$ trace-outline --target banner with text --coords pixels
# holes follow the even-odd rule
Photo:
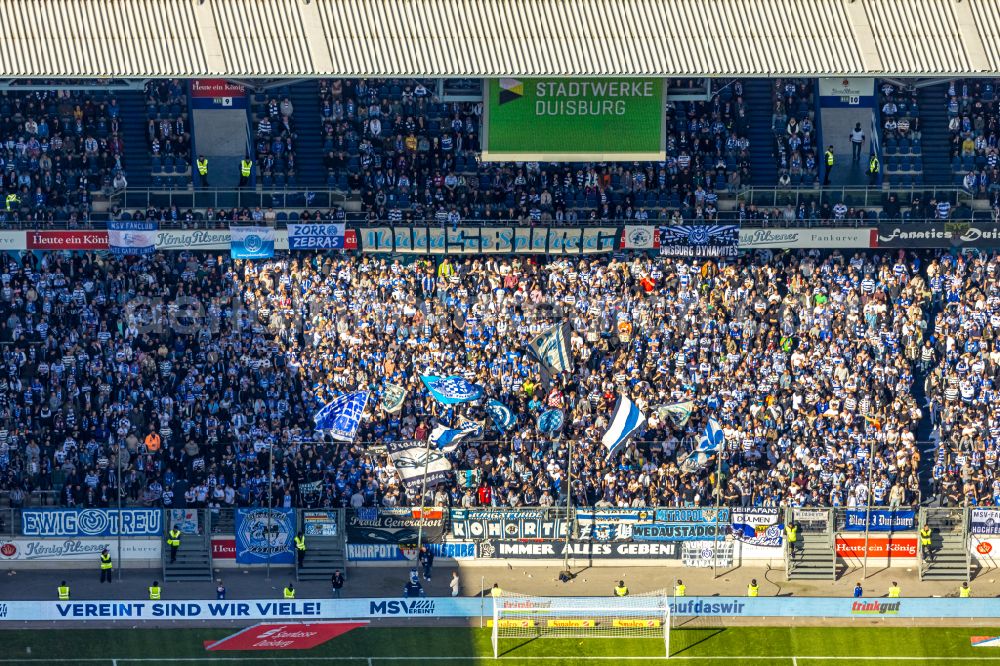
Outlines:
[[[345,223],[333,223],[329,224],[287,224],[288,246],[290,250],[313,250],[344,249],[346,227]]]
[[[408,546],[385,543],[348,543],[347,548],[347,556],[349,561],[416,561],[418,552],[414,543]],[[477,557],[477,544],[473,542],[462,542],[432,543],[423,542],[436,558],[451,560],[471,560]]]
[[[346,511],[346,532],[349,543],[367,544],[416,545],[418,531],[423,528],[423,542],[436,542],[441,540],[444,534],[444,515],[442,509],[425,507],[423,511],[406,507],[366,507]]]
[[[27,601],[5,601],[0,604],[0,622],[105,621],[138,622],[152,620],[203,621],[213,619],[250,621],[261,620],[368,619],[382,618],[437,617],[470,618],[492,613],[492,608],[477,597],[429,597],[416,599],[382,598],[358,598],[281,601],[271,600],[209,601],[202,600],[152,601],[145,600]],[[915,598],[893,599],[790,597],[688,597],[669,601],[671,614],[676,616],[742,617],[856,617],[860,616],[981,618],[1000,616],[1000,598]],[[510,599],[505,602],[523,608],[526,600]],[[593,598],[569,597],[568,604],[575,600],[593,603]]]
[[[537,540],[558,539],[566,537],[566,521],[557,516],[557,512],[543,509],[517,509],[501,510],[455,509],[451,511],[451,536],[457,540],[479,540],[490,539],[515,540]]]
[[[680,557],[679,544],[675,543],[598,542],[571,540],[568,544],[563,540],[535,541],[490,540],[480,541],[478,557],[484,559],[561,559],[568,553],[569,558],[584,559],[675,559]]]
[[[744,250],[771,249],[779,250],[801,248],[805,249],[820,248],[865,249],[871,247],[872,228],[815,229],[741,228],[739,232],[739,247]]]
[[[277,508],[238,508],[236,512],[235,530],[236,552],[236,562],[242,564],[263,564],[269,561],[272,564],[290,564],[294,562],[293,541],[295,533],[295,513],[293,509]]]
[[[872,510],[870,513],[869,530],[882,532],[893,531],[903,531],[915,529],[916,519],[916,514],[914,510]],[[848,531],[864,531],[866,527],[866,510],[848,510],[846,514],[846,519],[844,529]]]
[[[121,552],[118,552],[118,538],[84,538],[80,539],[14,539],[0,542],[0,564],[13,561],[22,562],[38,561],[49,562],[74,562],[87,561],[91,563],[97,562],[103,549],[108,549],[115,562],[134,560],[159,560],[161,556],[161,540],[150,538],[126,538],[121,541]]]
[[[106,509],[24,509],[22,513],[22,535],[30,537],[84,537],[128,536],[161,536],[164,532],[162,520],[162,511],[158,509],[122,509],[121,511]],[[119,527],[119,514],[122,523]]]
[[[979,248],[983,249],[1000,248],[1000,224],[980,221],[943,221],[935,223],[921,223],[913,222],[880,224],[873,234],[871,246],[875,248]]]
[[[614,251],[618,232],[618,227],[494,227],[460,226],[456,229],[449,227],[398,226],[357,229],[363,252],[454,255],[473,254],[541,254],[574,255],[608,253]]]
[[[971,510],[971,533],[979,535],[1000,535],[1000,509],[981,509],[975,508]]]
[[[739,225],[705,225],[675,225],[660,227],[659,240],[660,254],[667,256],[702,258],[737,257],[739,248],[740,229]]]

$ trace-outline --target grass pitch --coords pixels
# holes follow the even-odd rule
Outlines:
[[[516,666],[627,666],[664,663],[662,641],[651,639],[502,639],[500,662],[493,659],[488,629],[416,627],[397,628],[369,627],[354,631],[309,651],[239,652],[205,652],[204,641],[218,640],[236,631],[232,629],[45,629],[0,631],[0,664],[23,664],[27,666],[69,666],[76,664],[98,666],[185,666],[195,664],[229,663],[245,666],[285,666],[327,663],[336,666],[401,666],[405,664],[455,666],[501,663]],[[979,661],[1000,663],[1000,648],[971,647],[970,636],[1000,636],[1000,628],[799,627],[742,627],[677,629],[671,632],[671,659],[684,663],[743,664],[758,666],[815,666],[839,663],[855,666],[952,665]]]

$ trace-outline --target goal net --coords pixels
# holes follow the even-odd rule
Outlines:
[[[644,638],[662,641],[664,657],[669,656],[670,620],[669,599],[662,594],[642,596],[612,597],[543,597],[504,593],[494,598],[493,617],[491,623],[494,658],[501,656],[501,641],[505,639],[568,638]]]

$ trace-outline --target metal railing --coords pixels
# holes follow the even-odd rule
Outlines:
[[[169,208],[175,205],[179,211],[193,210],[247,208],[299,209],[326,209],[343,205],[350,200],[350,194],[339,190],[304,187],[254,189],[204,188],[175,190],[130,188],[110,196],[109,204],[127,211],[143,210],[150,208]]]
[[[966,190],[952,186],[943,187],[923,186],[880,188],[852,187],[817,187],[785,188],[748,187],[739,192],[736,198],[750,205],[767,208],[782,208],[788,205],[797,207],[801,204],[809,205],[814,202],[818,205],[843,203],[849,207],[858,208],[882,208],[890,194],[895,194],[900,205],[909,206],[917,196],[923,201],[943,198],[955,204],[969,203],[975,198]]]

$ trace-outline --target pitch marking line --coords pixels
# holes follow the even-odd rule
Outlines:
[[[57,661],[61,663],[110,663],[114,666],[138,663],[154,664],[163,663],[268,662],[366,662],[371,665],[380,662],[466,661],[492,658],[485,655],[451,656],[376,656],[372,657],[322,656],[302,656],[235,657],[214,657],[108,658],[0,658],[0,664],[50,663]],[[898,661],[925,661],[929,659],[950,662],[975,661],[1000,661],[1000,656],[948,656],[940,655],[902,656],[872,656],[862,655],[808,656],[756,655],[747,659],[791,661],[795,666],[800,661],[844,661],[849,660],[893,662]],[[649,661],[665,659],[658,656],[518,656],[511,654],[506,658],[521,661]],[[737,657],[733,655],[706,656],[698,655],[674,655],[668,659],[711,661],[732,660]]]

